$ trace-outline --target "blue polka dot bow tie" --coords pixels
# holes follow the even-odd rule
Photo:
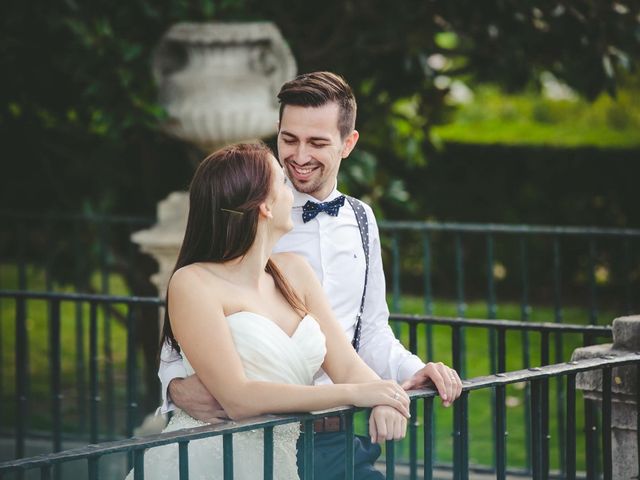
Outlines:
[[[344,204],[345,200],[345,196],[339,196],[333,200],[326,202],[318,203],[311,201],[307,201],[303,208],[303,215],[302,213],[303,222],[306,223],[316,217],[320,212],[324,212],[332,216],[338,216],[339,210]]]

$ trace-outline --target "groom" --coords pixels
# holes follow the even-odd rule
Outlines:
[[[293,188],[294,200],[292,213],[294,228],[276,244],[275,252],[289,251],[303,255],[314,269],[330,301],[336,317],[364,361],[382,378],[397,380],[406,390],[435,385],[446,407],[461,394],[461,382],[456,372],[439,362],[426,364],[405,349],[395,337],[388,324],[389,313],[385,298],[385,280],[382,265],[379,233],[374,215],[369,206],[353,199],[345,199],[337,189],[337,176],[342,159],[347,158],[360,136],[355,129],[356,103],[352,90],[342,77],[329,72],[316,72],[299,76],[283,85],[279,93],[280,113],[277,143],[278,155]],[[221,416],[220,406],[195,375],[187,378],[178,354],[165,345],[162,350],[159,376],[162,382],[163,400],[162,413],[177,406],[196,418],[204,421]],[[314,458],[315,478],[338,479],[344,477],[345,433],[339,417],[328,417],[315,423]],[[379,446],[366,437],[355,437],[355,479],[381,479],[385,477],[372,466],[380,453]],[[316,377],[316,383],[330,382],[326,374]],[[379,432],[378,442],[383,441],[385,432]]]

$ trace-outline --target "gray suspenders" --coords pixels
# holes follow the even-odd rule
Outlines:
[[[360,346],[361,326],[361,320],[363,313],[367,286],[369,267],[369,238],[368,219],[364,208],[362,202],[352,197],[345,195],[346,200],[348,201],[354,212],[360,233],[363,248],[365,256],[365,262],[366,266],[364,283],[360,306],[357,318],[354,336],[352,341],[352,345],[357,352]]]

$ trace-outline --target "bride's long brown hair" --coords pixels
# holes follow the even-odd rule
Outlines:
[[[259,217],[259,205],[267,199],[273,182],[273,173],[269,157],[273,152],[263,143],[230,145],[211,154],[202,161],[196,170],[189,189],[190,206],[184,239],[173,272],[184,266],[197,262],[221,263],[244,256],[255,241]],[[274,263],[269,258],[265,270],[273,279],[276,287],[290,305],[301,314],[308,313],[306,307]],[[167,295],[161,344],[167,341],[177,352],[181,351],[171,329],[168,309],[168,293]]]

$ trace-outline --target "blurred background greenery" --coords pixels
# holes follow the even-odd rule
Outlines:
[[[158,122],[165,114],[158,105],[150,68],[151,51],[173,22],[270,20],[276,23],[291,46],[301,72],[324,69],[342,73],[354,87],[359,101],[360,148],[344,165],[341,182],[345,190],[371,201],[380,215],[396,218],[464,220],[465,204],[453,213],[446,205],[460,190],[455,177],[445,179],[429,173],[437,158],[446,158],[449,145],[468,145],[459,154],[472,161],[476,145],[510,145],[531,164],[547,157],[538,147],[604,149],[604,158],[632,163],[640,147],[640,80],[635,72],[640,40],[637,3],[620,1],[500,1],[481,5],[471,1],[432,1],[330,0],[315,6],[289,0],[199,0],[136,1],[117,4],[103,0],[88,4],[71,0],[21,2],[9,0],[0,5],[0,118],[4,173],[0,182],[2,208],[32,211],[80,211],[153,215],[157,201],[173,190],[186,188],[191,172],[187,146],[158,132]],[[443,181],[453,190],[447,201],[433,201],[427,191]],[[624,215],[605,220],[608,225],[638,224]],[[492,212],[492,220],[512,221],[511,214]],[[566,222],[550,213],[542,222]],[[407,177],[421,179],[409,186]]]

